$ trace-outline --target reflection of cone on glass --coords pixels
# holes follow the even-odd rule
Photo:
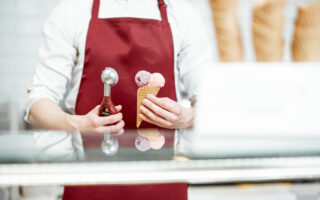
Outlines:
[[[233,62],[242,61],[242,52],[243,54],[240,30],[238,26],[237,10],[238,4],[238,0],[210,0],[210,4],[212,9],[213,19],[216,32],[216,37],[218,45],[220,61],[227,62]]]
[[[252,27],[253,39],[253,43],[255,51],[256,56],[256,60],[260,62],[277,61],[281,61],[283,56],[284,43],[283,36],[284,20],[285,22],[284,13],[284,9],[286,4],[286,0],[254,0],[253,18]]]
[[[164,146],[165,142],[165,137],[163,135],[159,135],[159,136],[152,137],[148,137],[149,143],[151,148],[155,150],[159,150],[160,149]]]
[[[138,136],[135,141],[135,146],[138,150],[143,152],[147,151],[151,149],[148,139],[148,138],[142,136]]]
[[[137,131],[139,136],[136,139],[135,144],[136,148],[140,151],[147,151],[151,148],[155,150],[159,150],[160,149],[164,146],[165,142],[165,138],[162,134],[161,136],[159,129],[153,128],[149,128],[145,129],[138,129]]]
[[[299,5],[298,10],[297,18],[295,22],[295,30],[292,43],[292,57],[294,61],[318,61],[320,57],[320,2],[317,2],[305,5]]]
[[[137,131],[140,136],[147,137],[155,137],[160,135],[160,133],[159,129],[155,128],[139,128],[141,129],[137,129]]]
[[[157,95],[161,87],[163,87],[165,83],[165,80],[163,76],[159,73],[155,73],[151,74],[149,72],[145,71],[140,71],[136,74],[135,79],[136,83],[139,88],[138,87],[137,96],[137,115],[136,128],[140,127],[142,120],[139,115],[141,114],[140,106],[143,105],[143,100],[148,96],[146,95],[151,94],[155,96]]]

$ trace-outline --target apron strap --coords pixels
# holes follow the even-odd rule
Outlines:
[[[165,0],[158,0],[159,7],[161,15],[161,17],[162,21],[168,23],[167,10],[167,4],[163,1]],[[93,3],[91,17],[93,19],[98,19],[100,4],[100,0],[93,0]]]
[[[164,22],[168,23],[167,10],[167,4],[163,1],[165,0],[158,0],[158,2],[160,10],[162,22]]]
[[[91,17],[93,19],[98,19],[100,4],[100,0],[93,0],[93,4],[92,8]]]

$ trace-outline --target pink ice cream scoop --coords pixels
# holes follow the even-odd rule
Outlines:
[[[148,85],[156,86],[159,87],[163,87],[165,84],[165,78],[159,73],[152,73],[154,74],[150,74],[152,75],[150,76]]]
[[[149,72],[142,70],[143,71],[139,71],[135,76],[135,80],[138,87],[140,87],[144,86],[148,84],[149,80],[151,74]]]
[[[135,140],[135,147],[140,151],[144,152],[150,150],[150,148],[151,148],[149,143],[148,138],[142,136],[138,136]]]
[[[159,135],[159,136],[148,137],[149,143],[151,148],[157,150],[161,149],[164,146],[165,142],[165,137],[163,135]]]

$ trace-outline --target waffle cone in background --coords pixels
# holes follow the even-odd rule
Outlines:
[[[141,113],[140,107],[143,103],[143,99],[145,99],[148,94],[151,94],[155,96],[157,95],[160,89],[160,87],[154,86],[146,86],[138,88],[137,93],[137,116],[136,127],[139,128],[142,122],[142,120],[139,116]]]
[[[253,28],[255,35],[253,38],[253,42],[254,48],[256,52],[256,60],[261,62],[276,61],[280,61],[282,58],[284,46],[284,41],[281,36],[280,38],[276,36],[282,35],[281,31],[276,31],[268,29],[268,26],[263,24],[253,24]],[[267,41],[266,38],[271,38]]]
[[[257,62],[268,62],[281,61],[283,56],[284,43],[283,36],[283,30],[285,22],[284,9],[286,5],[286,0],[254,0],[253,17],[252,27],[253,41],[253,45],[255,50],[256,58]]]
[[[308,62],[318,61],[320,57],[320,1],[312,3],[298,6],[298,11],[297,18],[295,22],[295,29],[292,44],[292,57],[294,61],[305,61],[303,62],[310,61]]]
[[[139,128],[141,129],[137,129],[137,131],[140,136],[147,137],[147,138],[150,137],[155,137],[160,136],[160,132],[159,129],[155,128]]]
[[[212,11],[214,25],[216,32],[216,36],[219,52],[219,57],[220,61],[225,62],[238,62],[243,60],[242,56],[243,52],[241,38],[240,30],[238,26],[238,19],[237,15],[238,5],[238,0],[210,0],[210,4]]]
[[[257,53],[255,58],[261,62],[267,62],[271,60],[281,60],[282,58],[282,54],[284,46],[284,41],[278,41],[278,42],[273,44],[271,43],[265,42],[264,40],[260,40],[256,39],[255,42],[256,46],[255,47],[256,51],[259,51],[258,55]],[[274,49],[274,51],[271,50]],[[276,47],[277,46],[279,47]]]

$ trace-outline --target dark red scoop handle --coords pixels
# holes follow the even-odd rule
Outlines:
[[[104,97],[100,106],[99,111],[99,116],[107,116],[117,114],[118,112],[116,108],[112,102],[111,97]],[[107,112],[106,110],[107,108]]]

